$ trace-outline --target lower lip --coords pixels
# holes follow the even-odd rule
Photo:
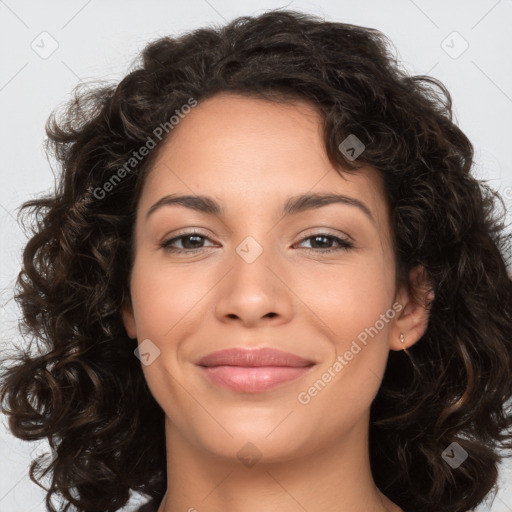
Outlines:
[[[256,393],[268,390],[290,381],[297,379],[309,371],[312,366],[302,367],[279,367],[273,366],[253,367],[231,366],[223,365],[212,367],[201,367],[210,380],[221,386],[235,391],[249,393]]]

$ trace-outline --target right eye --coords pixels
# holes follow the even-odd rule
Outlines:
[[[206,239],[211,241],[208,237],[197,232],[189,232],[187,233],[183,233],[178,236],[172,238],[161,243],[161,247],[166,251],[178,253],[194,252],[203,248],[201,245]],[[173,246],[179,241],[183,247],[177,247]]]

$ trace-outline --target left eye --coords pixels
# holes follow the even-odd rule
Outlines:
[[[203,248],[202,243],[207,240],[211,240],[207,237],[198,233],[191,232],[182,234],[166,241],[161,244],[161,247],[167,251],[178,253],[183,252],[191,252],[199,250]],[[335,236],[323,233],[319,233],[303,238],[300,243],[311,240],[314,245],[320,245],[320,247],[305,247],[306,250],[324,253],[342,250],[349,250],[353,248],[352,242]],[[182,247],[177,247],[173,245],[180,240]],[[332,248],[333,243],[339,246]],[[328,247],[324,246],[327,244],[331,246]]]
[[[317,244],[320,239],[320,245],[324,245],[324,247],[320,247],[320,249],[310,248],[305,248],[308,250],[319,250],[324,253],[334,251],[345,250],[349,250],[353,248],[353,243],[347,240],[331,235],[321,233],[317,234],[311,235],[302,240],[301,242],[308,240],[314,241],[313,244]],[[325,247],[325,243],[331,242],[338,244],[338,247]]]
[[[161,244],[161,247],[168,251],[177,252],[185,252],[197,250],[203,248],[200,247],[201,239],[209,240],[209,238],[198,233],[186,233],[173,238],[166,241]],[[172,246],[177,241],[182,241],[182,248]],[[184,240],[188,240],[187,242],[183,243]],[[192,241],[191,244],[188,242]]]

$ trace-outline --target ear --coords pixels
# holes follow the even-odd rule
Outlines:
[[[135,318],[132,305],[130,299],[121,307],[121,315],[124,327],[128,335],[131,339],[136,339],[137,335],[136,325]]]
[[[402,307],[390,331],[391,338],[389,342],[391,350],[399,350],[406,349],[414,344],[422,337],[426,330],[428,325],[430,305],[434,299],[434,294],[430,280],[424,267],[420,265],[415,267],[410,271],[409,280],[414,295],[404,286],[397,292],[396,301]],[[400,337],[403,333],[404,343],[401,343]]]

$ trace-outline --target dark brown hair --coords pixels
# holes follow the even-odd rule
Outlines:
[[[199,29],[178,37],[164,37],[146,45],[140,63],[117,85],[80,86],[60,119],[54,112],[47,123],[48,149],[63,168],[54,194],[26,202],[22,211],[31,214],[32,232],[23,254],[23,267],[18,277],[17,299],[23,310],[25,338],[38,342],[37,354],[24,349],[2,373],[0,402],[13,434],[24,440],[49,439],[56,455],[44,473],[52,476],[46,500],[48,510],[55,511],[50,497],[60,494],[79,511],[116,511],[127,503],[132,489],[153,498],[145,510],[156,510],[166,490],[164,414],[147,387],[139,361],[133,354],[137,342],[128,338],[120,318],[120,307],[128,301],[134,214],[143,181],[158,152],[157,148],[114,183],[112,176],[151,138],[156,140],[155,129],[165,123],[192,98],[199,102],[222,91],[279,101],[301,98],[316,105],[324,120],[325,146],[331,162],[344,172],[356,172],[360,165],[370,164],[382,173],[391,207],[397,268],[403,285],[412,267],[424,265],[436,296],[430,307],[430,320],[424,336],[406,352],[391,352],[382,385],[370,409],[370,452],[372,472],[378,488],[402,508],[416,512],[466,512],[479,504],[496,483],[501,449],[512,449],[511,414],[505,404],[512,394],[512,285],[505,258],[510,254],[510,239],[503,224],[503,202],[497,193],[470,174],[473,162],[473,145],[453,121],[450,94],[439,80],[426,76],[409,76],[398,64],[384,35],[373,29],[322,20],[296,11],[274,10],[255,17],[240,17],[223,27]],[[443,460],[442,452],[455,441],[469,454],[467,460],[455,470]],[[351,133],[366,145],[357,160],[348,159],[338,146]]]

